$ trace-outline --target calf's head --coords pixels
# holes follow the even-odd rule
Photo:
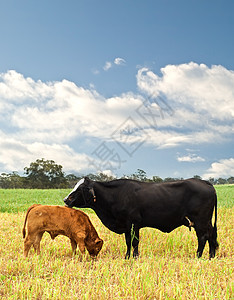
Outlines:
[[[86,248],[88,251],[91,257],[94,258],[96,257],[102,248],[103,244],[103,240],[99,238],[97,238],[94,240],[85,239],[85,242]]]

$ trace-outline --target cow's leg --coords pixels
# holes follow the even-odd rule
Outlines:
[[[205,245],[207,240],[208,240],[209,236],[208,230],[206,225],[205,227],[195,227],[196,234],[198,239],[198,243],[197,256],[199,258],[202,256]]]
[[[127,248],[127,253],[126,251],[125,259],[129,259],[131,254],[131,250],[133,246],[133,257],[137,258],[139,255],[138,249],[139,241],[139,229],[134,226],[133,226],[131,230],[125,233],[125,237]]]
[[[125,232],[125,239],[127,247],[127,251],[125,257],[125,259],[129,259],[130,258],[131,246],[131,231],[127,231],[129,232]]]
[[[134,226],[134,234],[133,232],[134,236],[132,237],[133,241],[132,239],[133,253],[133,257],[136,258],[139,256],[138,248],[139,242],[139,229],[136,229]]]
[[[211,239],[213,238],[209,238],[208,240],[209,244],[209,257],[210,259],[215,257],[216,247],[213,240]]]
[[[210,259],[215,257],[215,253],[217,248],[218,248],[217,235],[217,229],[216,225],[214,228],[211,223],[210,225],[210,229],[208,241],[209,243],[209,257]]]
[[[70,239],[70,241],[72,249],[73,255],[77,254],[76,253],[77,244],[75,240],[74,239]]]
[[[197,257],[200,258],[202,256],[203,252],[207,239],[204,235],[199,235],[198,238],[198,242]]]

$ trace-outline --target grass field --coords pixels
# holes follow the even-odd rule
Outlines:
[[[105,228],[92,210],[85,210],[104,242],[103,248],[95,261],[91,260],[88,256],[82,259],[79,252],[74,258],[71,254],[69,239],[61,236],[52,241],[47,233],[43,237],[41,244],[41,253],[38,257],[31,249],[27,260],[23,256],[23,246],[22,229],[26,210],[33,203],[64,205],[62,200],[69,190],[0,190],[0,299],[154,299],[233,299],[233,273],[234,265],[233,261],[234,189],[234,185],[216,186],[218,197],[218,239],[220,246],[215,259],[208,260],[208,244],[206,247],[202,259],[196,259],[197,240],[194,229],[190,233],[187,228],[181,227],[168,234],[163,233],[158,230],[147,228],[140,230],[140,255],[139,259],[124,260],[126,248],[123,235],[118,235]]]

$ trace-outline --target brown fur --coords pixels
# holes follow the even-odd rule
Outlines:
[[[76,250],[78,244],[80,250],[83,255],[86,247],[91,257],[96,257],[103,245],[103,240],[99,238],[99,237],[88,216],[80,210],[61,206],[54,206],[35,204],[28,208],[25,218],[23,229],[24,247],[24,256],[27,257],[31,246],[33,246],[38,255],[40,252],[40,241],[45,231],[47,231],[53,240],[58,235],[64,235],[70,238],[73,253],[75,254]],[[27,235],[25,239],[26,232],[25,227],[27,222]]]

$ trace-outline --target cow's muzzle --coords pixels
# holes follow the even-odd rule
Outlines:
[[[65,204],[66,207],[71,207],[71,201],[70,204],[68,198],[64,198],[63,200]]]

